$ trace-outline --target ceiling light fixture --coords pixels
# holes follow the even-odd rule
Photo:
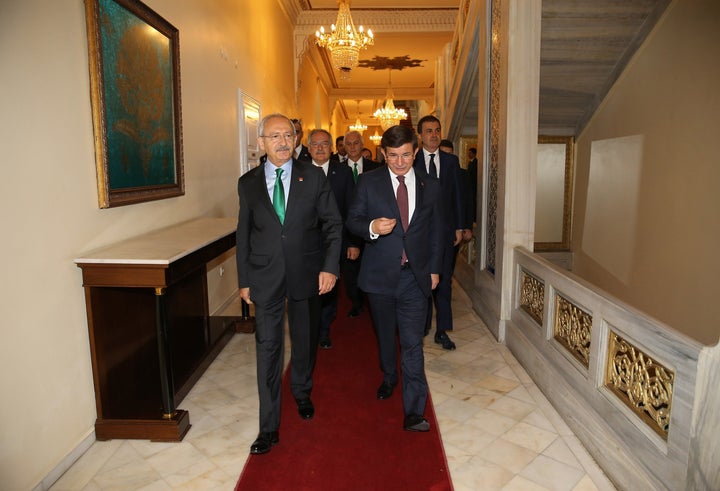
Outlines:
[[[407,119],[407,113],[402,109],[395,108],[393,98],[393,94],[391,84],[391,69],[388,69],[389,76],[388,89],[384,107],[377,109],[374,114],[374,117],[380,120],[380,123],[383,130],[386,130],[391,127],[399,124],[400,120]]]
[[[378,134],[378,132],[379,131],[375,130],[375,133],[369,137],[372,142],[376,145],[379,145],[380,141],[381,143],[382,136]]]
[[[357,67],[359,59],[359,51],[374,44],[374,37],[370,28],[366,34],[362,25],[356,30],[351,17],[348,0],[338,0],[339,9],[336,23],[331,25],[331,33],[326,33],[323,25],[316,33],[316,43],[321,47],[327,48],[330,52],[333,66],[342,73],[347,75],[353,68]]]
[[[367,125],[362,124],[360,117],[360,100],[357,100],[357,111],[358,115],[356,121],[354,125],[350,125],[349,128],[352,131],[356,131],[360,133],[362,135],[363,132],[367,129]]]

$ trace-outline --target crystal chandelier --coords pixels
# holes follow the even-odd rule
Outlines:
[[[356,121],[354,125],[350,125],[349,128],[352,131],[356,131],[360,133],[362,135],[363,132],[367,129],[367,125],[362,124],[361,120],[360,119],[360,110],[359,108],[360,100],[357,100],[357,109],[358,115]]]
[[[392,88],[391,85],[391,69],[388,70],[389,76],[388,89],[384,107],[377,109],[373,116],[378,119],[379,118],[382,129],[386,130],[391,127],[399,124],[400,120],[407,118],[407,113],[402,109],[396,109],[394,105]]]
[[[376,145],[379,145],[380,141],[381,143],[382,136],[378,134],[378,132],[379,131],[375,130],[375,133],[369,137],[372,142]]]
[[[334,68],[346,74],[358,65],[359,51],[374,44],[373,32],[369,28],[366,34],[362,25],[356,30],[351,17],[348,0],[338,0],[339,8],[336,24],[331,24],[331,33],[326,33],[323,25],[316,33],[316,43],[321,47],[325,47],[329,50]]]

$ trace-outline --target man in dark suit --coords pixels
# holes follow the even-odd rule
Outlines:
[[[417,130],[422,143],[422,151],[417,152],[414,165],[416,172],[421,175],[439,179],[444,213],[443,258],[439,286],[433,293],[433,299],[429,302],[428,315],[426,322],[426,334],[430,329],[432,318],[432,305],[434,300],[436,311],[436,331],[434,341],[448,351],[457,348],[446,332],[453,329],[452,306],[452,278],[457,248],[462,239],[465,226],[465,212],[459,162],[457,156],[439,150],[441,135],[440,121],[434,116],[428,115],[419,120]]]
[[[477,149],[474,147],[470,147],[467,154],[468,160],[467,170],[468,186],[467,186],[469,197],[470,206],[469,204],[470,216],[466,218],[468,223],[473,224],[477,221],[477,179],[478,171]]]
[[[428,431],[430,423],[423,417],[428,390],[424,369],[423,341],[428,299],[439,281],[439,274],[442,261],[441,251],[442,217],[439,182],[414,171],[412,163],[418,148],[417,138],[411,129],[403,126],[393,126],[382,135],[381,145],[387,164],[386,168],[362,174],[358,180],[355,197],[350,206],[346,228],[366,241],[359,277],[359,286],[367,293],[377,337],[383,380],[377,391],[377,399],[389,399],[398,381],[396,334],[400,341],[404,419],[403,426],[406,431]]]
[[[260,433],[249,451],[254,454],[267,453],[279,440],[281,379],[283,366],[284,334],[283,328],[286,303],[291,341],[290,384],[301,417],[308,420],[314,416],[314,407],[310,398],[317,345],[320,307],[319,295],[329,292],[336,283],[341,243],[342,222],[330,185],[320,169],[292,157],[295,130],[291,121],[281,114],[272,114],[262,120],[258,129],[258,145],[269,156],[264,164],[244,174],[238,181],[239,209],[236,251],[240,297],[249,304],[255,303],[257,367]]]
[[[363,296],[357,284],[357,280],[362,260],[362,247],[348,252],[347,256],[342,257],[341,262],[341,268],[347,295],[351,302],[351,308],[348,313],[348,317],[357,317],[363,311]],[[356,182],[359,175],[381,167],[383,165],[371,160],[367,159],[362,156],[364,145],[363,139],[361,133],[357,131],[349,131],[344,138],[344,146],[347,153],[347,165],[353,174],[354,181]]]
[[[311,162],[311,156],[308,147],[302,144],[302,141],[304,133],[302,127],[302,121],[295,118],[291,120],[295,128],[296,136],[294,151],[294,158],[297,160],[301,160],[307,162]]]
[[[347,217],[347,211],[352,198],[355,186],[352,173],[347,165],[330,159],[332,143],[331,133],[323,129],[312,129],[308,137],[308,143],[313,165],[322,168],[328,179],[344,223]],[[319,346],[324,349],[332,348],[332,342],[330,338],[330,325],[336,319],[338,303],[337,284],[331,291],[321,296],[321,308],[319,339]],[[357,249],[359,238],[350,235],[344,227],[341,252],[341,258],[348,256],[350,247]]]
[[[331,160],[339,162],[345,164],[347,160],[347,154],[344,145],[344,135],[340,135],[335,139],[336,153],[331,154]]]

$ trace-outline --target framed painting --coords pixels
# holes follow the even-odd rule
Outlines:
[[[107,208],[179,196],[184,194],[178,30],[155,12],[138,0],[85,0],[89,56],[89,65],[99,207]]]

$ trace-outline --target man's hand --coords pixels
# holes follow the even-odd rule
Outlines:
[[[440,279],[440,275],[438,274],[432,274],[431,272],[431,289],[434,290],[437,286],[439,283]]]
[[[240,288],[239,292],[241,299],[245,301],[248,304],[253,304],[253,303],[250,298],[250,288],[246,287],[244,288]]]
[[[336,276],[331,273],[321,271],[319,274],[319,294],[321,295],[330,292],[334,286],[336,282]]]
[[[455,231],[455,235],[456,237],[453,245],[456,246],[462,241],[463,237],[463,230],[461,229]]]
[[[371,229],[374,234],[381,235],[386,235],[390,233],[393,229],[396,223],[397,219],[382,218],[378,218],[373,220]]]
[[[465,242],[469,242],[472,238],[472,230],[468,229],[464,229],[462,233],[462,237]]]
[[[356,260],[360,255],[360,249],[356,247],[348,247],[347,250],[347,259],[352,260]]]

